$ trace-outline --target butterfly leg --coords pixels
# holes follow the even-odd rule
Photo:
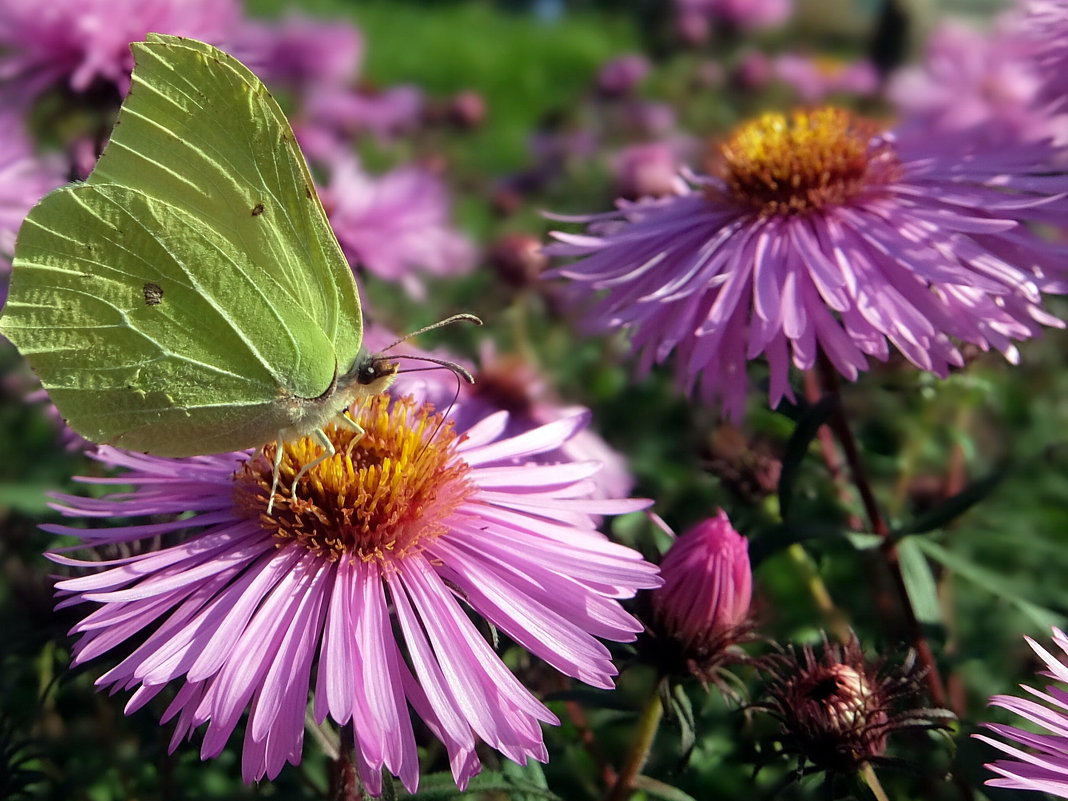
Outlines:
[[[284,450],[284,443],[280,435],[276,443],[276,450],[273,462],[273,475],[269,501],[266,514],[270,515],[272,511],[276,492],[278,487],[280,476],[280,466]]]
[[[346,447],[346,456],[351,456],[351,451],[354,445],[360,441],[366,432],[354,418],[352,418],[347,408],[340,412],[341,419],[351,427],[357,435],[350,440]]]
[[[336,449],[324,430],[320,428],[314,431],[314,435],[318,441],[324,448],[324,452],[314,459],[301,467],[293,481],[291,489],[291,495],[296,498],[296,492],[297,484],[304,474],[324,461],[337,453]]]

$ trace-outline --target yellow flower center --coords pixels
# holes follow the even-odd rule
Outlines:
[[[735,202],[752,208],[764,216],[794,214],[847,203],[861,193],[888,184],[899,176],[898,161],[891,145],[877,136],[878,128],[871,122],[854,116],[846,110],[829,107],[810,111],[795,111],[789,117],[780,113],[768,113],[739,127],[727,142],[721,146],[713,170],[724,178],[730,198]]]
[[[385,563],[421,551],[447,530],[444,521],[474,489],[466,478],[469,466],[454,453],[458,438],[451,423],[442,424],[441,415],[433,414],[431,406],[418,406],[410,397],[394,401],[381,393],[356,406],[353,416],[363,430],[362,436],[351,425],[331,425],[325,430],[336,451],[304,472],[293,491],[293,479],[302,468],[320,459],[325,450],[313,436],[284,443],[278,488],[270,516],[267,511],[277,445],[265,445],[261,455],[246,462],[235,474],[238,506],[257,517],[282,545],[293,542],[333,562],[343,557]]]

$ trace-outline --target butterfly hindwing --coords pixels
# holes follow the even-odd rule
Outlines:
[[[214,230],[189,213],[124,186],[86,184],[59,189],[32,211],[20,231],[19,258],[11,295],[5,310],[4,331],[18,344],[73,427],[91,440],[168,455],[212,452],[241,446],[238,432],[260,429],[265,440],[286,423],[275,373],[279,363],[291,365],[295,375],[314,378],[319,392],[331,383],[334,367],[331,343],[282,286],[262,274],[246,255],[220,246]],[[269,356],[261,345],[270,342]]]

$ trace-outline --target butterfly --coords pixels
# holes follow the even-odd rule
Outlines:
[[[0,319],[0,331],[20,349],[70,426],[88,440],[169,458],[241,450],[314,433],[333,452],[321,428],[359,398],[387,389],[397,364],[362,347],[363,322],[357,287],[319,199],[290,125],[262,82],[236,59],[208,44],[185,38],[150,33],[145,41],[131,44],[135,62],[131,85],[104,153],[86,180],[53,191],[31,210],[18,233],[9,296]]]

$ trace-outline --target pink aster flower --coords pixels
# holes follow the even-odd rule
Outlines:
[[[986,781],[990,786],[1039,791],[1061,798],[1068,798],[1068,692],[1063,687],[1047,686],[1045,692],[1023,685],[1024,690],[1037,700],[1005,695],[992,696],[989,703],[1020,715],[1045,732],[1038,733],[1003,724],[984,724],[1000,738],[973,735],[1009,756],[985,766],[1001,777]],[[1065,655],[1053,655],[1030,637],[1024,638],[1047,669],[1040,674],[1062,683],[1068,683],[1068,667],[1063,656],[1068,654],[1068,637],[1061,629],[1053,628],[1053,640]]]
[[[77,93],[84,93],[96,84],[112,85],[119,96],[128,88],[132,59],[128,43],[142,40],[149,31],[188,36],[215,43],[225,40],[242,14],[240,6],[235,0],[54,0],[44,3],[33,0],[5,0],[0,7],[0,85],[7,85],[8,100],[29,101],[49,88],[58,87]]]
[[[382,279],[399,283],[415,298],[424,295],[421,275],[453,276],[469,272],[475,265],[476,253],[473,243],[449,224],[450,202],[443,182],[429,170],[413,165],[399,167],[377,178],[366,174],[353,158],[345,156],[335,160],[329,182],[322,194],[323,201],[338,239],[350,261]]]
[[[741,418],[746,400],[746,362],[764,353],[769,364],[771,405],[791,396],[789,368],[810,369],[820,353],[850,381],[868,366],[868,356],[886,360],[891,344],[917,366],[942,376],[963,362],[957,341],[999,350],[1013,363],[1019,358],[1014,342],[1038,335],[1042,325],[1064,325],[1041,308],[1041,292],[1064,292],[1068,247],[1040,240],[1025,223],[1062,221],[1068,210],[1068,176],[1049,170],[1056,152],[1044,142],[994,150],[970,149],[965,137],[899,139],[837,108],[768,115],[742,126],[721,149],[712,174],[693,177],[693,190],[685,195],[634,203],[621,201],[616,212],[577,219],[591,223],[587,235],[558,234],[550,253],[580,259],[547,274],[571,278],[577,296],[598,295],[583,317],[591,330],[629,329],[643,369],[675,352],[680,382],[710,399],[721,399],[730,417]]]
[[[58,508],[66,517],[144,519],[100,529],[48,526],[50,532],[75,536],[91,548],[122,544],[123,557],[87,562],[54,552],[53,561],[90,571],[57,583],[64,604],[89,603],[94,607],[75,628],[77,665],[119,648],[123,658],[96,683],[113,691],[134,690],[125,711],[134,712],[172,683],[177,691],[162,718],[177,721],[171,749],[203,725],[202,758],[218,756],[247,712],[241,764],[246,782],[277,775],[286,762],[300,762],[309,692],[314,685],[313,719],[352,726],[357,768],[369,794],[379,795],[383,767],[414,792],[420,773],[412,711],[445,746],[456,782],[462,786],[481,769],[474,749],[480,739],[516,762],[547,758],[540,723],[558,721],[511,673],[468,615],[470,608],[550,665],[593,686],[609,688],[616,670],[599,639],[632,640],[640,626],[617,601],[658,583],[656,568],[596,531],[590,515],[630,512],[648,504],[639,500],[596,501],[587,498],[596,464],[574,462],[541,467],[528,459],[561,446],[584,426],[585,416],[566,418],[515,437],[505,436],[507,413],[484,417],[459,434],[424,405],[379,394],[353,411],[365,434],[358,438],[349,425],[327,429],[337,452],[309,469],[291,492],[295,475],[323,451],[310,437],[283,446],[280,488],[268,513],[274,446],[254,452],[169,460],[100,447],[97,459],[122,474],[94,482],[134,487],[99,499],[60,496]]]

